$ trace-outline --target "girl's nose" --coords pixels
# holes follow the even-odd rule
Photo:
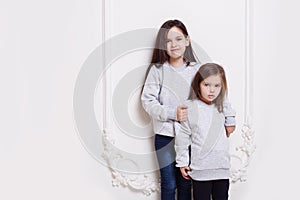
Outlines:
[[[176,41],[172,41],[171,43],[172,47],[175,47],[177,45]]]

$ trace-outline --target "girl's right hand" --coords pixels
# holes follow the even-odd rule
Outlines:
[[[182,175],[185,179],[190,180],[191,179],[189,175],[188,176],[187,171],[190,171],[190,167],[186,166],[184,167],[180,167],[180,170]]]
[[[187,111],[188,107],[186,106],[178,106],[177,109],[177,120],[181,122],[183,122],[187,120],[188,113],[188,109]]]

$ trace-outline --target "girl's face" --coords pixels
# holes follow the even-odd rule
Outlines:
[[[176,27],[172,27],[169,31],[167,35],[166,42],[166,46],[167,54],[171,57],[169,58],[174,60],[179,59],[183,59],[183,58],[186,48],[189,44],[189,37],[185,37],[185,36],[181,30],[182,29],[180,29]]]
[[[202,99],[200,100],[204,100],[206,103],[210,103],[217,98],[221,91],[222,85],[222,80],[220,76],[221,75],[212,75],[201,81],[200,86],[200,92]]]

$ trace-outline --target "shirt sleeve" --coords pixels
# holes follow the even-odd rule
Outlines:
[[[176,122],[175,125],[176,132],[175,141],[176,161],[176,165],[177,167],[181,167],[188,166],[189,164],[189,147],[191,144],[191,129],[188,121],[184,121],[186,122]]]
[[[163,80],[162,74],[162,70],[161,70],[154,66],[152,66],[149,72],[145,82],[141,96],[141,99],[142,105],[146,112],[153,118],[157,120],[163,121],[172,120],[177,120],[177,107],[167,106],[161,104],[159,98],[161,88],[162,78]]]
[[[225,126],[235,126],[236,124],[235,118],[236,114],[235,110],[232,108],[230,103],[228,99],[229,98],[225,98],[223,105],[223,111],[225,118]]]

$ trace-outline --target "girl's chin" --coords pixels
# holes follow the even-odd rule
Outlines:
[[[207,104],[212,104],[212,102],[213,100],[206,98],[200,98],[201,100]]]
[[[171,56],[170,56],[172,60],[178,60],[184,58],[182,56],[178,55],[173,55]]]

